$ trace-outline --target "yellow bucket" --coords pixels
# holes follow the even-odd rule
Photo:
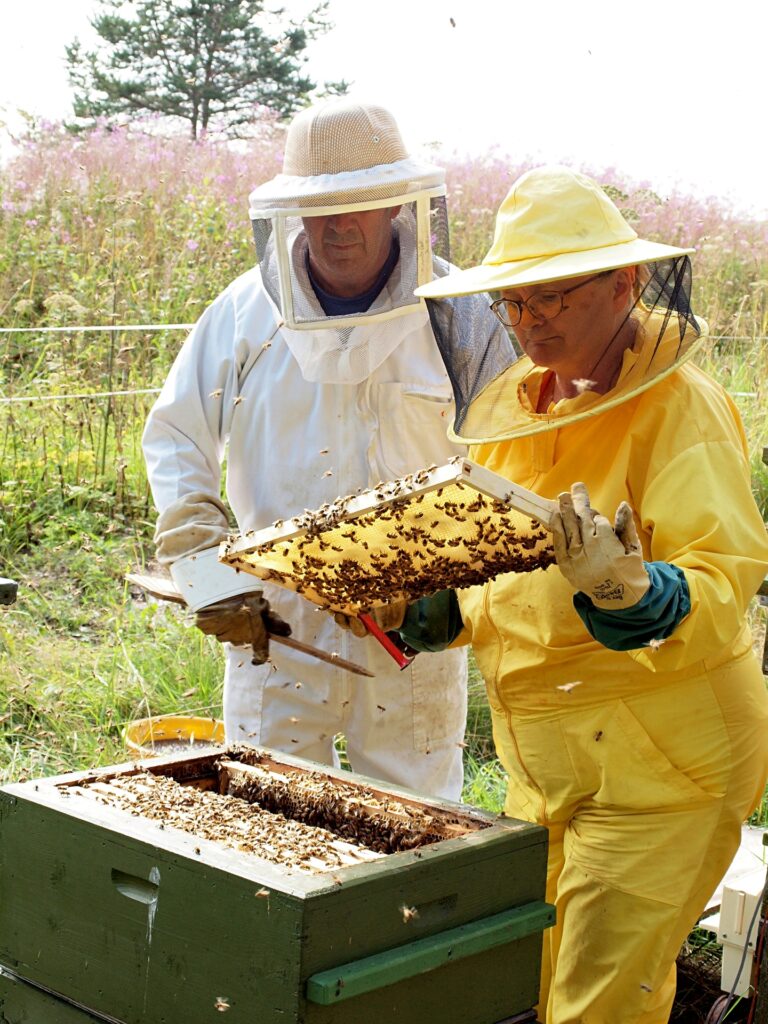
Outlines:
[[[135,756],[146,757],[180,753],[188,750],[193,753],[197,746],[208,746],[214,744],[223,744],[225,740],[224,723],[219,719],[170,714],[136,720],[126,725],[123,731],[123,738],[128,748]]]

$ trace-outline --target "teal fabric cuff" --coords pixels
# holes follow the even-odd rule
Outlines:
[[[402,625],[398,631],[400,637],[409,647],[418,652],[438,652],[446,649],[462,632],[463,623],[455,590],[449,589],[421,599],[409,605]]]
[[[666,639],[672,634],[679,623],[689,614],[691,607],[689,588],[682,569],[665,562],[644,562],[651,582],[649,589],[640,602],[629,608],[611,611],[596,608],[585,594],[578,592],[573,597],[574,607],[591,635],[605,647],[619,651],[633,650],[650,645],[652,641]]]

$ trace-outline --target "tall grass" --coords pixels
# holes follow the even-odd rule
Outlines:
[[[247,193],[280,169],[282,132],[266,120],[257,138],[238,145],[160,136],[136,129],[97,130],[76,138],[49,124],[28,137],[0,174],[0,328],[31,328],[31,333],[0,333],[0,573],[22,577],[22,597],[16,608],[0,610],[0,691],[4,697],[5,773],[51,771],[119,756],[119,720],[153,711],[217,707],[219,666],[215,650],[170,613],[138,607],[125,599],[121,572],[150,554],[152,510],[140,448],[140,433],[153,395],[135,393],[159,387],[184,337],[183,329],[83,333],[77,326],[191,323],[230,280],[250,267],[254,258],[247,213]],[[698,360],[734,394],[743,414],[752,453],[757,498],[768,517],[768,478],[759,457],[766,440],[768,361],[768,224],[736,217],[724,203],[675,194],[661,198],[647,182],[630,182],[616,170],[586,169],[606,186],[641,236],[695,247],[695,309],[710,321],[712,339]],[[511,166],[492,153],[473,160],[446,156],[453,261],[463,266],[480,260],[488,246],[498,203],[525,165]],[[481,682],[475,680],[470,711],[468,794],[497,806],[504,780],[493,758]],[[100,393],[130,392],[105,398],[57,397]],[[43,327],[67,327],[62,333],[42,333]]]

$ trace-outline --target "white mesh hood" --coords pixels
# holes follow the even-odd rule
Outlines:
[[[283,241],[289,257],[288,294],[281,292],[281,265],[277,248],[282,240],[274,234],[269,237],[260,264],[265,288],[285,319],[282,333],[306,380],[315,382],[358,383],[365,379],[413,332],[422,329],[429,317],[424,302],[413,297],[418,259],[415,222],[411,209],[403,207],[392,225],[399,247],[399,257],[389,277],[367,311],[361,315],[330,317],[325,315],[312,286],[307,270],[308,243],[301,220],[296,218],[289,219]],[[291,310],[291,317],[285,315],[286,296]]]
[[[345,98],[318,104],[299,113],[288,128],[282,172],[250,193],[250,214],[263,280],[289,331],[311,331],[316,337],[335,338],[330,348],[349,345],[351,329],[392,320],[414,312],[425,313],[424,300],[414,296],[415,289],[432,279],[433,238],[435,254],[449,260],[444,170],[409,156],[391,113],[381,106]],[[347,257],[347,268],[330,258],[330,272],[324,268],[326,238],[332,248],[336,216],[350,226],[352,245],[359,245],[359,257]],[[385,251],[386,238],[377,219],[364,218],[374,228],[362,227],[365,213],[388,210],[395,242],[378,267],[380,278],[375,277],[379,255]],[[310,217],[330,221],[308,227]],[[399,244],[399,258],[392,264]],[[381,280],[391,266],[388,280]]]
[[[418,195],[351,207],[327,208],[337,213],[399,206],[400,210],[392,221],[393,236],[399,246],[399,258],[388,279],[367,310],[353,314],[326,316],[317,299],[307,272],[308,243],[301,213],[306,211],[276,212],[253,220],[253,230],[264,284],[289,329],[318,331],[352,327],[395,318],[424,307],[424,301],[413,294],[416,288],[432,278],[433,238],[438,255],[448,258],[448,230],[445,204],[442,196],[431,197],[425,192]],[[324,210],[322,216],[334,216]]]

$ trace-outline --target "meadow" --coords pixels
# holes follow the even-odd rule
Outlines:
[[[123,725],[135,718],[173,711],[215,716],[220,712],[221,659],[215,643],[191,628],[172,607],[145,604],[129,593],[122,576],[152,558],[153,509],[139,444],[143,420],[186,332],[212,297],[255,259],[246,207],[249,189],[280,170],[282,129],[266,122],[259,137],[237,147],[119,129],[72,137],[55,125],[42,125],[21,144],[15,157],[0,169],[0,574],[20,581],[19,601],[0,612],[0,778],[8,780],[124,760]],[[750,445],[756,498],[768,519],[768,473],[760,460],[768,421],[768,224],[739,216],[719,200],[655,194],[651,183],[627,181],[616,168],[583,168],[604,184],[642,236],[695,247],[695,309],[709,321],[712,336],[697,360],[726,386],[742,412]],[[447,169],[453,262],[463,266],[481,259],[491,239],[495,209],[511,183],[528,165],[511,165],[493,153],[475,157],[433,154]],[[469,716],[466,799],[498,809],[504,780],[493,754],[481,682],[475,677]],[[765,611],[754,606],[755,645],[762,645]],[[121,329],[85,331],[84,326],[114,326]]]

